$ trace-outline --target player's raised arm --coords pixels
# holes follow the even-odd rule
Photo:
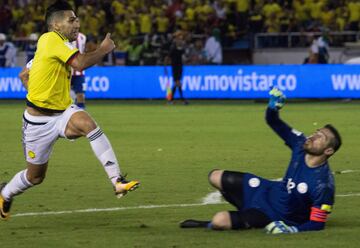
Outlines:
[[[292,128],[279,117],[279,110],[284,106],[285,102],[285,95],[278,89],[275,87],[269,92],[270,96],[268,106],[266,113],[266,121],[269,126],[281,137],[290,148],[295,144],[297,140],[305,138],[302,133]]]
[[[71,66],[71,67],[77,71],[81,71],[100,62],[104,56],[112,51],[115,47],[114,41],[111,38],[110,32],[109,34],[108,32],[106,36],[104,39],[96,50],[92,52],[82,54],[78,53],[75,57],[68,62]]]

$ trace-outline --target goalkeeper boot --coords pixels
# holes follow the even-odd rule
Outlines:
[[[12,202],[12,200],[9,201],[5,200],[1,194],[2,189],[5,187],[6,183],[1,183],[0,186],[0,219],[5,220],[9,219],[10,217],[10,210]]]
[[[183,228],[204,228],[208,227],[211,222],[209,221],[204,221],[189,219],[187,220],[186,220],[180,223],[180,227]]]
[[[115,185],[115,196],[116,194],[117,198],[121,198],[123,196],[127,194],[127,192],[132,191],[138,188],[140,183],[140,182],[135,180],[129,181],[126,180],[124,176],[120,176],[117,180],[116,184]]]

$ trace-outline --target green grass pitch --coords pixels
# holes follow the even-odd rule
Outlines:
[[[214,168],[229,169],[251,172],[267,178],[279,178],[285,173],[290,153],[284,144],[267,126],[263,118],[266,104],[242,101],[194,101],[188,106],[177,104],[170,107],[159,101],[90,101],[87,109],[110,139],[119,159],[122,171],[128,173],[128,178],[141,180],[141,188],[121,199],[116,199],[103,169],[92,152],[87,140],[83,138],[71,143],[61,138],[56,144],[50,162],[47,177],[42,185],[33,188],[15,199],[12,209],[13,218],[6,222],[0,222],[0,248],[37,247],[216,247],[358,247],[360,228],[360,189],[359,178],[360,152],[359,148],[360,126],[359,102],[297,103],[289,102],[281,112],[281,117],[295,128],[308,134],[325,124],[331,123],[339,129],[343,138],[343,148],[329,161],[333,171],[353,170],[349,173],[335,174],[338,195],[348,195],[336,197],[336,204],[324,231],[274,236],[264,234],[263,230],[217,232],[203,229],[185,230],[179,228],[177,223],[188,218],[208,219],[217,211],[234,209],[228,204],[180,206],[201,203],[201,199],[214,190],[207,183],[207,173]],[[24,166],[21,142],[21,119],[24,105],[24,101],[1,101],[0,106],[0,181],[7,181]],[[78,212],[72,211],[87,209],[106,209],[121,208],[114,211]],[[57,212],[51,215],[20,216],[25,213],[39,213]]]

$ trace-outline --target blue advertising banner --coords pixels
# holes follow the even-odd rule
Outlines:
[[[269,87],[276,86],[284,92],[288,98],[360,98],[360,65],[311,65],[245,66],[236,65],[232,66],[185,66],[182,81],[184,93],[187,98],[199,98],[246,99],[267,98]],[[86,71],[86,82],[84,86],[86,90],[86,98],[91,99],[146,99],[165,98],[167,84],[173,85],[173,80],[171,74],[171,69],[159,66],[142,66],[138,67],[124,66],[116,67],[92,67]],[[26,92],[17,76],[21,68],[0,68],[0,98],[25,98]]]

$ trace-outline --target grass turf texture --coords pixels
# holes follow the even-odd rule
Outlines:
[[[238,101],[192,101],[190,106],[174,105],[170,107],[159,101],[94,101],[88,103],[87,109],[110,139],[121,164],[122,171],[128,173],[130,179],[140,179],[141,187],[120,200],[116,199],[103,169],[93,154],[87,140],[82,138],[73,143],[62,139],[56,143],[51,159],[47,176],[43,184],[30,190],[15,199],[12,209],[13,216],[20,213],[102,208],[131,207],[149,205],[182,204],[200,203],[202,197],[213,191],[207,181],[207,173],[214,168],[248,171],[267,178],[280,178],[285,172],[289,158],[289,151],[282,142],[267,126],[264,120],[265,103],[257,103]],[[360,196],[336,197],[336,204],[324,231],[287,235],[269,236],[260,230],[217,232],[203,229],[183,230],[178,227],[179,222],[188,218],[208,219],[217,211],[234,209],[226,204],[200,206],[125,210],[108,212],[77,213],[57,215],[12,217],[8,222],[0,222],[1,247],[137,247],[358,247],[358,234],[360,230]],[[333,123],[343,136],[343,147],[330,161],[333,171],[356,170],[360,164],[359,141],[360,130],[359,125],[360,119],[358,102],[304,103],[289,103],[281,110],[281,117],[294,127],[308,134],[327,123]],[[24,166],[21,142],[21,118],[24,105],[22,101],[2,101],[0,105],[1,134],[0,151],[0,181],[7,181]],[[336,175],[337,194],[360,193],[359,172]]]

